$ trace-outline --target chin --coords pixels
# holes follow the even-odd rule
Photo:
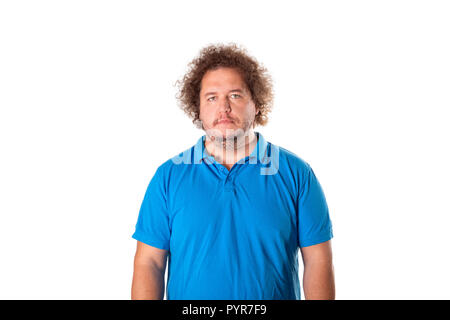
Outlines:
[[[223,135],[224,139],[226,137],[228,138],[246,136],[244,135],[248,134],[248,130],[246,131],[242,128],[228,128],[225,130],[223,130]]]
[[[242,136],[246,134],[248,134],[248,130],[244,130],[244,128],[238,127],[234,124],[229,125],[225,126],[219,124],[214,127],[207,130],[208,135],[216,137],[216,139],[227,139]]]

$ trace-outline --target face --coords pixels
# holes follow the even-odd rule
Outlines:
[[[251,94],[248,89],[239,72],[234,69],[221,67],[217,69],[207,71],[202,79],[200,94],[200,119],[203,125],[203,128],[208,134],[217,138],[228,139],[232,137],[248,134],[248,131],[253,128],[255,116],[258,111],[254,103],[251,98]]]

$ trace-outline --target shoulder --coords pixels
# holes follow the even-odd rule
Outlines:
[[[310,164],[302,157],[295,152],[269,142],[269,148],[270,159],[269,166],[276,167],[277,174],[273,177],[283,180],[283,182],[289,185],[296,191],[301,190],[302,187],[309,178],[312,170]]]
[[[284,169],[291,172],[296,172],[303,173],[308,172],[311,168],[308,162],[302,157],[292,151],[280,146],[276,145],[272,143],[269,143],[271,151],[270,150],[271,158],[279,157],[280,169]]]
[[[194,160],[194,145],[193,147],[188,148],[183,151],[176,154],[158,165],[155,175],[158,175],[164,178],[168,178],[180,172],[180,170],[186,170],[186,164],[191,164]]]

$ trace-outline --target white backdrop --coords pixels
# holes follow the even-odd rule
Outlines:
[[[0,299],[129,299],[136,241],[131,238],[146,188],[157,167],[171,157],[192,146],[203,132],[197,129],[177,106],[174,83],[182,77],[190,60],[206,45],[219,42],[240,44],[268,68],[274,80],[275,104],[268,126],[255,128],[271,142],[294,152],[312,166],[325,192],[334,228],[333,246],[337,299],[449,299],[450,267],[448,228],[450,221],[449,117],[450,97],[450,3],[445,1],[200,1],[4,1],[0,2]]]

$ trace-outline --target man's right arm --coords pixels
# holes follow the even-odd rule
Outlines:
[[[164,291],[165,287],[164,278],[167,258],[168,250],[164,250],[154,247],[148,245],[137,240],[137,247],[134,262],[134,269],[131,294],[131,300],[164,300]]]

